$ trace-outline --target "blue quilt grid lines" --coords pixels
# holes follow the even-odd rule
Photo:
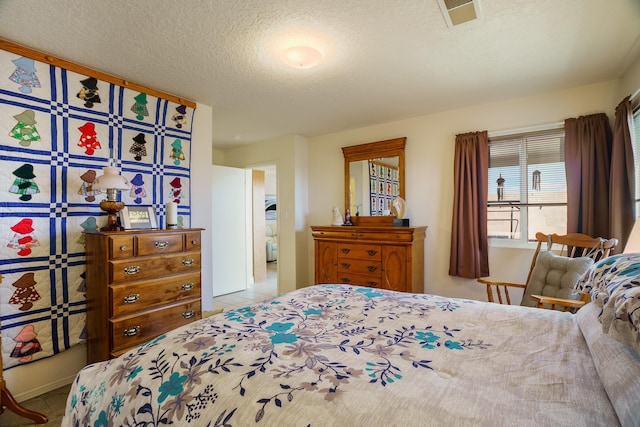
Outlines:
[[[0,217],[0,275],[0,320],[4,338],[1,351],[5,369],[50,357],[81,342],[86,339],[85,232],[106,226],[106,214],[98,207],[105,194],[93,189],[93,182],[105,166],[117,166],[131,185],[130,190],[121,191],[119,197],[127,205],[153,206],[159,216],[159,226],[164,227],[165,205],[166,201],[177,201],[183,226],[190,225],[190,170],[192,109],[172,102],[4,51],[0,50]]]

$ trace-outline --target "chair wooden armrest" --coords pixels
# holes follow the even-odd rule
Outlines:
[[[479,278],[477,280],[478,282],[486,285],[487,299],[490,302],[495,302],[493,295],[493,289],[495,289],[498,298],[498,302],[503,305],[503,297],[502,293],[503,291],[506,300],[506,304],[510,304],[510,298],[508,290],[509,287],[522,289],[526,288],[526,285],[518,283],[491,280]]]
[[[572,310],[572,313],[576,311],[586,304],[586,302],[582,300],[563,299],[538,295],[531,295],[531,299],[537,302],[537,308],[544,308],[543,304],[550,304],[552,309],[555,309],[556,305],[564,307],[562,311],[567,311]]]

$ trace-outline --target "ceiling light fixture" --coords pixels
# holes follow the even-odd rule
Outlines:
[[[283,52],[282,59],[286,64],[294,68],[303,69],[314,67],[319,63],[322,58],[322,56],[320,52],[314,48],[307,46],[295,46],[287,49]]]

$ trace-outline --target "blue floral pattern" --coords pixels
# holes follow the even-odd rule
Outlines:
[[[422,370],[432,371],[442,360],[462,352],[488,350],[492,345],[480,336],[466,334],[464,324],[457,324],[454,317],[443,323],[441,316],[435,324],[430,317],[435,313],[450,314],[481,303],[470,301],[448,299],[424,294],[407,294],[343,285],[320,285],[300,290],[257,305],[238,309],[202,320],[157,338],[116,359],[87,367],[78,376],[69,396],[65,421],[70,425],[157,425],[192,423],[218,425],[241,425],[248,410],[254,422],[268,425],[278,419],[279,413],[309,393],[322,395],[325,402],[340,400],[347,393],[365,393],[390,388],[397,394],[404,380]]]

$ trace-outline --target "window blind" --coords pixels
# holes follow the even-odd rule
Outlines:
[[[532,206],[559,205],[566,204],[566,180],[564,164],[564,129],[554,129],[489,138],[489,205],[507,204],[513,206]]]

